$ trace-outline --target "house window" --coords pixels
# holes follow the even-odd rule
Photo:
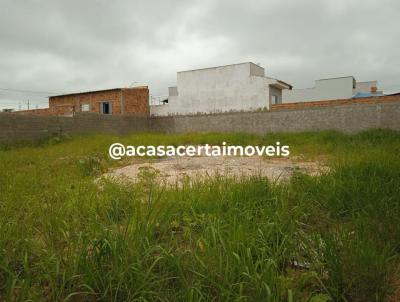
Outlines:
[[[90,105],[88,104],[81,104],[81,108],[80,106],[81,112],[89,112],[90,110]]]
[[[274,95],[271,95],[271,104],[278,104],[278,96]]]
[[[103,102],[101,103],[100,104],[100,113],[103,114],[112,114],[112,106],[111,102]]]

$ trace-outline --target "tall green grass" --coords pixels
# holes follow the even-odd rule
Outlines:
[[[354,135],[347,135],[335,132],[266,135],[262,136],[239,134],[193,134],[179,135],[143,134],[121,137],[104,135],[56,139],[34,143],[2,146],[0,154],[0,300],[23,301],[313,301],[385,301],[392,297],[399,279],[400,223],[400,133],[383,130],[372,130]],[[161,187],[151,174],[144,174],[137,184],[119,184],[103,179],[100,184],[96,179],[108,168],[125,163],[112,161],[107,156],[108,146],[115,141],[130,144],[219,144],[223,141],[233,144],[269,144],[278,141],[290,145],[291,153],[297,157],[324,160],[330,167],[330,171],[316,178],[296,172],[290,181],[278,183],[261,178],[234,179],[217,176],[212,179],[187,181],[181,185],[173,187]]]

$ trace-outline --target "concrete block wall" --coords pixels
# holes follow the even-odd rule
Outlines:
[[[260,112],[252,112],[230,113],[211,115],[175,116],[163,117],[152,117],[150,124],[152,131],[175,133],[200,132],[238,132],[262,134],[270,133],[289,132],[319,131],[326,130],[336,130],[348,133],[355,133],[366,129],[375,128],[386,128],[400,131],[400,96],[395,96],[391,97],[385,97],[383,101],[367,99],[361,99],[356,102],[338,103],[333,102],[329,105],[317,105],[287,108],[284,107],[270,111]]]
[[[262,134],[285,132],[297,132],[331,130],[336,130],[348,133],[355,133],[366,129],[375,128],[387,128],[395,130],[400,130],[400,103],[389,103],[385,104],[372,104],[326,107],[320,107],[306,108],[295,110],[287,110],[253,113],[238,113],[215,115],[206,115],[175,117],[155,118],[152,124],[154,130],[166,129],[172,133],[199,132],[238,132]]]
[[[341,104],[332,104],[328,106],[306,106],[295,108],[282,108],[270,111],[260,112],[245,112],[202,115],[157,117],[119,116],[102,115],[87,113],[82,113],[72,117],[22,115],[10,113],[0,113],[0,141],[11,141],[43,138],[63,133],[74,134],[105,133],[125,134],[143,132],[179,133],[196,132],[237,132],[263,134],[271,133],[288,132],[319,131],[332,129],[349,133],[353,133],[372,128],[386,128],[400,131],[400,96],[393,96],[360,102]]]
[[[52,116],[25,115],[5,113],[0,113],[0,142],[9,141],[28,140],[48,138],[55,135],[66,134],[74,135],[75,134],[85,134],[104,133],[121,134],[121,135],[138,132],[145,132],[150,130],[149,119],[144,117],[101,115],[88,113],[77,114],[73,117]]]
[[[61,126],[58,118],[53,116],[26,115],[22,115],[9,113],[0,113],[0,141],[7,141],[30,140],[40,139],[52,136],[61,133]]]
[[[40,109],[36,109],[26,110],[21,110],[17,112],[18,114],[27,115],[52,115],[52,112],[50,108],[44,108]]]

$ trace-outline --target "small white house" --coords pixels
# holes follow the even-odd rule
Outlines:
[[[197,114],[218,113],[223,112],[269,110],[271,104],[282,102],[282,90],[291,89],[292,86],[282,81],[265,76],[264,68],[250,62],[244,63],[215,67],[178,72],[177,75],[177,87],[169,87],[169,97],[162,104],[150,106],[150,114],[154,116]]]
[[[315,80],[315,86],[311,88],[300,89],[284,90],[283,93],[283,103],[305,102],[326,100],[349,99],[358,94],[365,94],[382,95],[382,91],[377,91],[377,81],[359,82],[356,81],[353,76],[333,78]]]

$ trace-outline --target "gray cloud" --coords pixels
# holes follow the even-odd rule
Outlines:
[[[312,86],[315,79],[334,76],[353,75],[360,80],[377,79],[385,90],[400,91],[399,50],[400,23],[397,16],[400,11],[400,2],[393,0],[374,1],[366,0],[267,0],[241,1],[229,0],[165,1],[89,0],[85,1],[37,0],[18,1],[10,0],[0,0],[0,88],[53,92],[57,93],[128,86],[135,82],[149,85],[153,94],[166,94],[168,85],[175,85],[176,71],[195,68],[248,61],[262,64],[266,69],[267,74],[289,82],[298,87]],[[33,106],[46,104],[45,94],[0,90],[0,107],[16,107],[30,99]]]

